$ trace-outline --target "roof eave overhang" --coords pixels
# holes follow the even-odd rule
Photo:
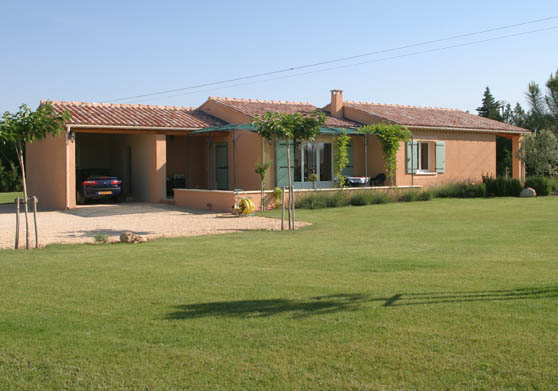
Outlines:
[[[84,128],[82,129],[106,129],[129,130],[142,130],[165,131],[193,131],[202,129],[204,128],[198,127],[151,127],[147,126],[127,125],[99,125],[77,124],[72,124],[70,123],[65,125],[74,129]]]
[[[410,129],[426,130],[447,131],[454,131],[452,132],[459,131],[469,132],[484,133],[493,133],[512,134],[523,135],[531,133],[531,132],[527,130],[523,131],[502,130],[494,129],[484,129],[472,128],[450,127],[424,126],[416,125],[406,125],[402,124]]]

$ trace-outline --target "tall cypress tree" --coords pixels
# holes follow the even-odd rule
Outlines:
[[[482,105],[476,109],[480,116],[495,120],[502,121],[502,116],[500,111],[503,105],[493,97],[488,86],[484,92],[482,101]]]

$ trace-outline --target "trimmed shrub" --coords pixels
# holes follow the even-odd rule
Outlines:
[[[536,192],[538,196],[547,196],[551,194],[553,189],[552,183],[550,179],[546,177],[540,176],[534,176],[526,179],[525,183],[525,187],[529,187],[533,188]]]
[[[8,192],[21,191],[21,178],[19,172],[18,167],[11,162],[9,167],[0,165],[0,192]]]
[[[424,191],[419,192],[417,196],[417,200],[422,201],[428,201],[432,199],[433,198],[433,194],[432,191],[426,190],[422,190]]]
[[[551,177],[553,178],[549,178],[550,182],[551,182],[552,190],[553,193],[558,193],[558,177]]]
[[[362,193],[357,193],[353,195],[352,195],[350,199],[350,205],[355,206],[363,206],[368,204],[368,201],[366,196]]]
[[[513,196],[517,197],[523,188],[522,184],[519,180],[514,178],[496,177],[497,178],[483,176],[483,182],[486,186],[486,192],[488,196],[496,196],[498,197]]]
[[[336,193],[329,195],[326,199],[326,205],[328,208],[346,206],[349,204],[349,200],[340,192],[336,192]]]
[[[397,198],[399,202],[408,202],[417,201],[419,192],[417,191],[409,191],[399,194]]]
[[[369,204],[383,204],[392,202],[393,200],[387,193],[383,192],[372,192],[374,193],[370,193],[370,197],[368,201]]]
[[[484,183],[464,182],[456,182],[447,184],[432,190],[434,197],[443,198],[467,198],[486,197],[486,186]]]
[[[295,201],[296,208],[313,209],[319,209],[327,207],[327,200],[326,196],[318,194],[312,194],[305,197]]]

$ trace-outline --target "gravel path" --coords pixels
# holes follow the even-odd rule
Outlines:
[[[201,235],[227,233],[240,231],[261,229],[268,230],[280,230],[280,220],[262,217],[236,217],[226,213],[210,213],[190,210],[170,205],[141,203],[88,205],[67,211],[38,212],[39,240],[40,246],[55,243],[93,243],[95,235],[106,234],[111,242],[118,241],[121,233],[127,231],[146,236],[150,239],[158,237],[196,236]],[[13,248],[15,235],[15,221],[14,204],[10,205],[0,205],[0,248]],[[21,218],[20,239],[20,246],[25,244],[24,217],[22,212]],[[34,234],[31,214],[30,218],[31,246],[34,246]],[[307,225],[301,222],[298,226]]]

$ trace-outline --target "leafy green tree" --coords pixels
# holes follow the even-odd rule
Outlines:
[[[50,102],[46,102],[34,111],[24,104],[19,107],[19,111],[15,113],[5,112],[0,122],[0,142],[4,144],[11,144],[15,149],[21,172],[22,183],[22,187],[24,195],[24,207],[26,222],[26,248],[29,249],[29,235],[28,206],[27,202],[28,198],[25,168],[24,157],[24,149],[25,143],[29,143],[34,141],[43,139],[48,135],[55,135],[64,129],[64,122],[70,121],[70,114],[66,112],[60,115],[55,112]]]
[[[502,118],[503,122],[516,126],[528,129],[529,124],[529,120],[528,115],[519,103],[516,103],[515,107],[512,110],[512,107],[508,102],[503,109]]]
[[[482,105],[476,109],[480,116],[500,121],[502,120],[502,116],[500,112],[502,108],[502,103],[496,100],[490,91],[489,87],[486,87],[483,97],[482,101]]]
[[[261,211],[265,211],[265,192],[264,194],[265,186],[265,179],[267,174],[267,170],[268,170],[272,162],[269,161],[265,162],[260,163],[262,164],[257,164],[254,172],[260,176],[261,203]]]
[[[273,112],[267,112],[260,116],[255,116],[252,123],[256,128],[259,135],[271,141],[276,138],[285,140],[289,143],[295,144],[300,141],[313,141],[319,133],[321,126],[325,123],[326,115],[315,109],[311,114],[305,116],[299,113],[292,114]],[[294,229],[295,220],[294,215],[294,195],[291,171],[291,160],[290,147],[287,147],[287,159],[288,173],[289,193],[289,229]]]
[[[535,176],[554,176],[558,175],[558,137],[552,131],[544,129],[539,132],[526,136],[519,150],[519,158],[525,162],[528,175]]]

